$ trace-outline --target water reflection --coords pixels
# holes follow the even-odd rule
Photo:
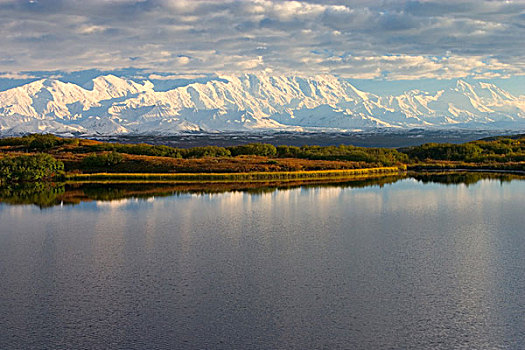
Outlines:
[[[14,205],[19,204],[35,204],[42,208],[55,206],[61,203],[61,198],[65,195],[66,189],[65,184],[45,183],[28,183],[24,184],[17,184],[4,186],[0,186],[0,202]]]
[[[482,180],[495,180],[502,183],[509,182],[513,180],[525,178],[524,176],[506,173],[474,172],[461,171],[463,172],[435,172],[411,173],[411,176],[415,179],[424,183],[438,183],[448,185],[459,185],[457,184],[471,185],[475,184]]]
[[[165,348],[184,349],[284,349],[288,348],[371,349],[493,349],[498,348],[521,349],[525,346],[523,303],[525,299],[525,238],[523,234],[524,181],[504,181],[491,175],[473,184],[450,179],[454,186],[413,178],[379,180],[341,185],[322,184],[279,189],[270,186],[264,190],[182,187],[173,185],[128,187],[123,184],[105,192],[106,185],[69,186],[58,198],[81,198],[82,204],[41,209],[35,206],[0,206],[0,349],[48,349],[106,348],[123,349]]]
[[[58,205],[74,205],[82,202],[97,201],[101,203],[118,201],[123,199],[132,198],[147,200],[157,197],[178,196],[187,194],[208,195],[229,192],[243,192],[260,195],[278,190],[284,190],[302,187],[330,187],[334,188],[379,186],[395,182],[405,176],[385,176],[370,178],[359,178],[344,180],[301,181],[281,182],[264,182],[242,183],[219,182],[215,183],[123,183],[119,182],[105,183],[69,183],[65,184],[45,183],[32,183],[0,187],[0,202],[14,205],[19,204],[34,204],[42,208],[50,207]]]
[[[298,188],[310,189],[323,187],[322,196],[336,196],[343,188],[359,188],[391,184],[408,177],[424,183],[436,183],[450,185],[473,185],[482,180],[494,180],[502,183],[525,178],[522,176],[507,174],[459,172],[446,172],[441,173],[415,173],[408,175],[385,176],[370,178],[359,178],[342,180],[304,181],[285,182],[227,183],[70,183],[33,183],[0,187],[0,202],[12,205],[21,205],[34,204],[41,208],[46,208],[59,205],[75,205],[83,202],[96,201],[101,205],[108,205],[115,206],[119,203],[125,203],[124,199],[134,198],[144,200],[152,200],[156,197],[178,196],[187,194],[202,195],[210,195],[228,192],[243,192],[259,195]],[[318,195],[314,192],[309,192],[313,195]]]

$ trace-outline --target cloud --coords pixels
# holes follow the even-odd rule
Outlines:
[[[208,76],[204,74],[172,74],[162,75],[154,73],[150,74],[146,77],[150,80],[175,80],[180,79],[195,80],[201,78],[207,78]]]
[[[82,26],[78,28],[77,32],[80,34],[91,34],[105,31],[107,28],[108,27],[97,25],[82,25]]]
[[[25,73],[13,72],[15,73],[5,72],[0,72],[0,79],[4,79],[23,80],[38,78],[34,75]]]
[[[471,56],[467,57],[455,56],[423,56],[401,55],[384,55],[382,56],[367,56],[329,57],[324,60],[319,59],[313,62],[319,65],[324,65],[330,67],[330,71],[339,75],[359,79],[367,79],[382,78],[388,80],[433,79],[448,79],[472,77],[479,79],[509,77],[513,75],[523,75],[522,69],[509,64],[503,63],[496,59],[486,59],[482,56]]]
[[[465,77],[505,77],[525,74],[525,40],[525,3],[521,1],[466,0],[461,2],[449,0],[398,1],[332,0],[223,0],[53,0],[0,0],[0,46],[0,71],[14,72],[40,70],[117,69],[127,67],[141,68],[159,72],[175,72],[179,74],[194,74],[218,72],[243,72],[270,69],[275,73],[299,73],[303,74],[330,73],[355,78],[405,79]]]

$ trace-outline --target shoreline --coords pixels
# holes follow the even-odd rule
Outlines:
[[[359,177],[365,177],[381,175],[395,175],[405,172],[404,167],[385,167],[354,169],[307,171],[267,172],[249,172],[227,173],[103,173],[81,174],[66,174],[65,180],[72,183],[102,181],[122,181],[175,182],[261,182],[270,180],[283,182],[299,180],[340,179]]]
[[[502,169],[480,168],[467,168],[469,167],[461,168],[456,168],[452,167],[444,168],[433,167],[412,169],[408,166],[407,171],[409,173],[418,173],[433,172],[431,173],[440,172],[451,172],[449,173],[457,172],[461,172],[484,173],[495,173],[508,174],[525,175],[525,171],[516,169]]]

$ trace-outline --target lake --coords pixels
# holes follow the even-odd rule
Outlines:
[[[37,193],[4,191],[0,208],[0,349],[435,349],[525,349],[525,180],[494,175],[464,174],[381,179],[346,183],[237,188],[167,188],[155,191],[153,186],[135,185],[131,191],[123,185],[68,186]]]

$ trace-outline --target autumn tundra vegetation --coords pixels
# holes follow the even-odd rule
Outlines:
[[[444,169],[482,169],[520,171],[525,171],[525,135],[510,137],[498,137],[460,144],[442,144],[432,143],[401,149],[356,147],[347,145],[333,146],[276,146],[258,143],[227,147],[210,146],[187,148],[178,148],[160,145],[111,143],[85,139],[63,138],[48,134],[33,134],[25,136],[0,139],[0,182],[6,183],[64,179],[76,180],[102,179],[187,180],[238,180],[249,181],[275,179],[294,179],[392,173],[401,170]]]

